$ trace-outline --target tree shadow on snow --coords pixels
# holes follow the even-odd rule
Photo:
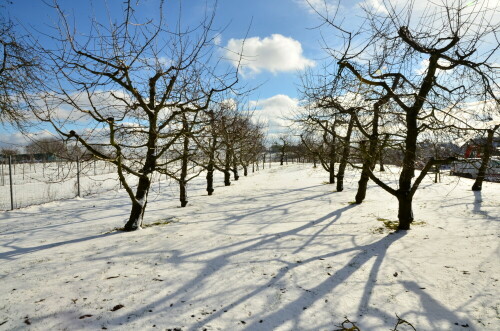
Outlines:
[[[201,330],[208,326],[213,321],[223,317],[224,313],[234,309],[238,309],[260,294],[265,296],[269,288],[279,288],[281,282],[285,282],[297,266],[303,267],[309,264],[345,254],[355,254],[350,260],[317,285],[302,292],[298,298],[281,306],[274,310],[266,310],[263,306],[261,312],[243,327],[247,330],[275,329],[288,323],[293,323],[293,329],[300,329],[305,313],[304,307],[308,307],[322,300],[337,287],[346,281],[358,270],[374,259],[369,276],[365,283],[358,309],[358,314],[371,314],[367,310],[376,282],[377,276],[387,250],[393,243],[403,237],[407,232],[399,232],[390,234],[373,243],[342,249],[304,259],[299,263],[278,258],[273,260],[283,265],[275,275],[263,284],[250,289],[246,293],[227,302],[221,302],[219,309],[199,320],[188,329],[195,330]],[[216,278],[223,282],[224,276],[224,268],[233,263],[232,259],[236,256],[250,252],[255,252],[255,256],[259,256],[259,250],[269,250],[272,243],[286,241],[288,237],[297,236],[303,231],[322,224],[302,245],[296,248],[295,252],[299,252],[309,245],[313,245],[314,240],[329,226],[338,220],[343,213],[356,205],[350,205],[334,211],[322,217],[292,229],[271,234],[264,234],[257,237],[244,240],[195,253],[183,255],[178,252],[169,258],[167,262],[175,264],[175,268],[182,268],[184,263],[195,261],[204,265],[194,277],[169,294],[147,304],[148,307],[163,307],[173,302],[189,302],[189,294],[193,289],[201,287]],[[376,316],[392,321],[395,317],[378,310]],[[139,315],[146,307],[138,307],[132,312],[126,315]],[[117,320],[109,320],[111,326],[123,318],[117,316]],[[216,256],[203,260],[203,256],[211,255],[218,252]],[[272,262],[268,260],[260,263]]]
[[[42,245],[29,247],[20,247],[13,244],[14,240],[10,242],[3,243],[1,246],[7,249],[10,249],[10,251],[0,253],[0,260],[13,260],[17,257],[26,254],[37,252],[48,249],[61,246],[77,243],[79,243],[95,239],[99,239],[115,235],[118,232],[112,232],[110,233],[102,234],[69,240]]]

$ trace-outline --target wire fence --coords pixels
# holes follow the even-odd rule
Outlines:
[[[65,199],[85,196],[120,188],[120,184],[115,167],[110,163],[95,160],[87,161],[58,161],[24,162],[15,161],[9,158],[0,162],[0,210],[8,210]]]
[[[57,159],[39,158],[18,158],[2,156],[0,160],[0,211],[22,208],[60,200],[93,195],[122,188],[117,173],[116,166],[108,162],[96,160],[86,160],[70,161]],[[178,183],[167,175],[156,173],[151,177],[151,192],[158,194],[165,190],[175,197],[178,193]],[[256,166],[258,171],[260,165],[264,168],[271,167],[272,155]],[[137,183],[137,178],[131,175],[127,177],[127,181],[133,188]],[[189,172],[195,174],[203,170],[194,163]],[[180,161],[168,164],[173,169],[180,169]],[[294,161],[286,159],[286,163]],[[252,171],[251,165],[248,172]]]

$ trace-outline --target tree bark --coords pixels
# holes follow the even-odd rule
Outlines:
[[[482,191],[482,184],[484,180],[486,173],[487,168],[490,160],[493,148],[493,142],[494,132],[500,127],[497,124],[493,129],[489,129],[488,131],[486,143],[482,157],[481,163],[480,167],[478,171],[478,175],[472,187],[472,191]]]
[[[184,116],[183,121],[183,129],[185,134],[184,136],[182,156],[181,172],[180,177],[179,183],[180,187],[180,197],[181,207],[185,207],[188,203],[186,190],[188,170],[189,154],[189,139],[188,135],[189,127],[186,119]]]
[[[224,182],[225,186],[229,186],[231,185],[230,178],[230,170],[231,155],[228,149],[226,149],[225,161],[224,172]]]
[[[336,145],[335,147],[336,141],[336,135],[332,133],[332,138],[330,146],[329,161],[329,183],[331,184],[335,183],[335,167],[336,149]]]
[[[363,159],[363,163],[362,172],[358,184],[358,188],[355,200],[357,204],[361,204],[366,196],[367,185],[370,178],[369,175],[369,171],[374,168],[376,161],[377,150],[378,142],[379,113],[382,106],[389,101],[389,97],[384,97],[374,104],[374,109],[372,123],[372,132],[369,138],[369,142],[368,151],[366,148],[362,148]]]
[[[150,180],[147,175],[145,175],[141,177],[140,176],[138,186],[136,191],[135,198],[132,203],[132,208],[129,217],[129,219],[125,225],[124,228],[125,231],[133,231],[141,228],[143,220],[145,210],[147,203],[147,194],[149,190],[150,186]]]
[[[399,222],[398,226],[398,230],[409,230],[411,223],[414,219],[412,208],[412,195],[409,194],[409,192],[405,192],[399,191],[397,195],[398,203],[398,218]]]
[[[206,189],[209,196],[213,194],[214,190],[213,183],[213,176],[215,168],[215,150],[217,143],[216,139],[214,138],[212,142],[210,147],[211,147],[209,155],[209,160],[207,166],[207,173],[206,177],[207,183],[207,189]]]
[[[337,175],[337,183],[336,188],[337,192],[341,192],[344,188],[343,185],[343,181],[347,164],[349,158],[350,152],[350,142],[353,128],[354,124],[354,118],[351,116],[346,134],[344,141],[344,145],[342,153],[342,156]]]
[[[238,169],[237,161],[236,156],[233,156],[233,166],[232,170],[233,174],[233,177],[235,181],[238,181],[239,178]]]
[[[213,180],[214,168],[213,164],[211,164],[209,163],[207,167],[207,173],[206,177],[207,181],[207,189],[206,189],[209,196],[211,196],[212,195],[214,191],[213,184]]]

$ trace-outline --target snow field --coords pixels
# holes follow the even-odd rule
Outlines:
[[[352,171],[346,176],[345,192],[334,192],[334,185],[325,185],[326,173],[309,165],[273,166],[269,169],[242,177],[229,187],[222,187],[222,178],[218,174],[214,196],[205,196],[203,175],[188,183],[189,205],[180,209],[175,185],[150,192],[145,223],[171,222],[130,233],[110,232],[113,228],[122,226],[131,208],[124,191],[112,191],[99,196],[55,202],[0,214],[0,260],[0,329],[66,330],[161,330],[178,328],[186,330],[334,330],[347,317],[363,330],[385,330],[393,328],[397,321],[396,314],[414,325],[417,330],[497,330],[500,306],[499,276],[500,196],[499,183],[484,183],[482,193],[470,192],[471,180],[455,177],[442,176],[443,182],[434,184],[428,176],[415,197],[414,206],[417,224],[407,233],[390,233],[380,220],[397,220],[397,200],[371,183],[364,204],[352,205],[359,173]],[[395,174],[386,173],[387,180],[395,180]]]

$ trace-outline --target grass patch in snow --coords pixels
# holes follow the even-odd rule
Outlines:
[[[380,227],[373,230],[373,233],[383,233],[385,229],[397,231],[399,222],[397,221],[392,221],[388,219],[377,217],[377,221],[383,222],[384,226],[385,227]],[[420,225],[424,225],[427,223],[423,221],[413,221],[410,226]]]
[[[174,222],[178,221],[179,220],[175,217],[169,217],[167,218],[158,220],[158,221],[151,223],[147,224],[143,224],[142,228],[147,228],[155,226],[158,226],[167,225]]]

